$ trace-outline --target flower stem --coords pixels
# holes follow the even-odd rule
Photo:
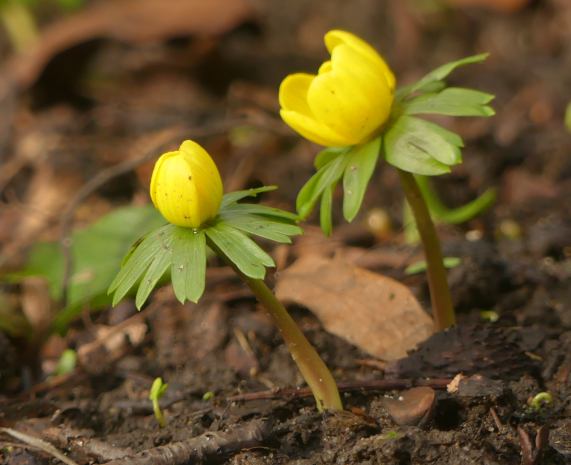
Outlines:
[[[229,264],[243,281],[247,284],[258,300],[264,307],[276,325],[285,342],[292,357],[313,394],[319,411],[328,410],[343,410],[342,404],[337,385],[330,371],[283,305],[262,279],[256,279],[243,274],[215,243],[208,241],[209,247],[221,258]]]
[[[250,278],[240,273],[241,277],[264,306],[278,328],[288,348],[302,375],[312,391],[316,401],[318,410],[339,410],[343,409],[337,386],[332,374],[314,348],[309,342],[281,302],[275,296],[263,280]]]
[[[425,257],[427,264],[427,273],[434,319],[436,330],[441,331],[455,324],[455,316],[442,255],[441,246],[429,210],[416,181],[412,174],[404,171],[398,170],[405,195],[414,215],[419,234],[424,248]]]

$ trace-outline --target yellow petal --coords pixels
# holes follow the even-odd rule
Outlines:
[[[216,215],[220,206],[222,195],[222,184],[218,170],[208,153],[199,145],[191,141],[185,141],[178,151],[166,153],[160,157],[155,166],[151,180],[150,190],[151,198],[155,206],[168,221],[178,226],[191,227],[198,227]]]
[[[335,30],[326,34],[325,43],[332,55],[331,60],[323,63],[319,69],[317,76],[299,73],[289,76],[282,82],[279,92],[282,118],[291,127],[305,137],[319,144],[329,146],[343,146],[359,144],[371,138],[380,128],[389,116],[394,96],[395,78],[381,56],[366,42],[354,35],[345,31]]]
[[[362,105],[355,105],[355,100],[354,89],[358,93],[359,91],[346,85],[346,82],[339,80],[335,73],[331,72],[330,73],[320,74],[313,82],[308,93],[308,102],[316,120],[334,132],[342,136],[347,143],[346,145],[353,145],[359,142],[359,135],[354,132],[354,118],[361,118],[357,111],[364,106]],[[368,108],[365,104],[365,112],[368,112]]]
[[[365,41],[350,32],[339,30],[334,30],[327,32],[324,38],[325,44],[329,52],[332,54],[334,49],[338,46],[344,44],[348,46],[361,55],[369,60],[373,66],[377,68],[379,73],[384,76],[391,90],[394,90],[396,82],[395,76],[379,53],[370,45]]]
[[[370,65],[370,61],[344,43],[334,48],[331,63],[331,70],[320,74],[313,80],[308,92],[308,100],[309,106],[316,119],[344,137],[351,145],[365,142],[385,121],[389,114],[393,99],[392,93],[383,75],[379,75],[376,67]]]
[[[282,82],[279,89],[279,102],[282,109],[294,111],[310,117],[312,116],[311,111],[307,103],[307,92],[309,87],[315,76],[310,74],[302,73],[297,73],[287,76]]]
[[[328,127],[311,117],[294,111],[281,109],[280,114],[282,119],[293,129],[305,138],[318,144],[329,147],[338,147],[352,145],[352,142],[342,135],[337,133]]]
[[[325,62],[319,67],[318,74],[321,74],[329,72],[332,70],[332,64],[330,60]]]
[[[340,89],[345,89],[353,96],[350,105],[345,111],[350,116],[352,131],[360,134],[361,143],[375,131],[388,119],[394,98],[393,91],[384,78],[375,73],[368,60],[364,60],[346,45],[341,45],[335,48],[332,58],[333,68],[333,75],[337,84]]]
[[[198,144],[187,139],[180,147],[180,151],[185,154],[192,173],[192,178],[198,201],[195,204],[197,215],[201,219],[201,223],[214,217],[217,213],[219,209],[223,193],[223,187],[219,172],[214,162],[208,153]]]

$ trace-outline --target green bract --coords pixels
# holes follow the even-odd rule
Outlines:
[[[434,70],[415,83],[401,88],[397,91],[390,118],[379,136],[363,144],[340,148],[327,148],[316,157],[315,164],[317,171],[301,190],[297,199],[297,208],[301,218],[307,217],[320,199],[320,220],[322,228],[328,235],[331,231],[331,208],[333,193],[338,183],[342,183],[344,195],[343,204],[343,215],[347,221],[352,221],[359,211],[366,189],[371,178],[379,156],[383,156],[387,163],[407,172],[417,175],[434,176],[451,172],[451,167],[462,162],[461,151],[464,143],[459,135],[435,123],[422,119],[418,115],[431,114],[453,116],[474,116],[489,117],[495,113],[489,104],[495,96],[477,90],[446,86],[444,79],[458,67],[484,61],[488,54],[480,54],[446,64]],[[486,196],[486,203],[491,200]]]
[[[211,221],[198,228],[187,228],[169,224],[162,226],[143,237],[134,245],[124,261],[121,269],[109,288],[109,293],[113,293],[113,305],[117,304],[137,283],[136,303],[137,309],[142,306],[160,279],[169,271],[175,295],[182,304],[187,300],[197,302],[204,293],[207,251],[209,246],[221,251],[242,274],[254,279],[262,279],[265,275],[266,267],[274,267],[274,260],[249,237],[252,235],[282,243],[291,243],[290,237],[301,234],[302,230],[296,223],[297,215],[279,209],[257,204],[237,203],[245,197],[256,197],[259,193],[275,190],[275,185],[258,188],[234,192],[224,195],[218,215]]]

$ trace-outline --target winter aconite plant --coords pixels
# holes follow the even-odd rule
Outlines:
[[[490,116],[495,113],[489,105],[494,96],[477,90],[447,86],[444,79],[459,66],[485,61],[486,54],[476,55],[443,65],[413,84],[397,89],[395,76],[381,56],[368,43],[346,31],[334,30],[325,34],[325,44],[332,58],[322,64],[317,74],[296,73],[285,78],[280,87],[279,94],[282,118],[290,127],[309,140],[326,147],[315,159],[316,172],[300,191],[297,200],[297,209],[302,218],[307,217],[319,200],[321,227],[328,234],[332,231],[331,209],[333,193],[339,182],[343,187],[343,213],[346,221],[352,221],[359,211],[367,187],[380,156],[398,170],[405,195],[414,215],[425,252],[434,318],[437,329],[448,328],[455,320],[440,245],[428,208],[416,180],[416,175],[433,176],[449,173],[453,166],[461,163],[462,138],[452,131],[417,116],[428,114],[455,116]]]
[[[240,203],[242,199],[276,189],[271,186],[223,194],[223,187],[218,169],[208,153],[195,142],[185,140],[177,151],[165,153],[156,162],[151,180],[150,195],[155,206],[169,223],[142,237],[134,246],[125,259],[120,271],[108,290],[113,294],[113,304],[117,303],[134,287],[138,287],[135,298],[137,307],[141,308],[160,279],[169,272],[176,298],[183,304],[186,300],[197,302],[204,292],[208,248],[233,267],[267,310],[280,331],[292,356],[313,393],[319,409],[340,410],[342,406],[336,384],[329,370],[283,306],[264,282],[266,267],[274,266],[273,259],[249,237],[256,236],[282,243],[292,242],[290,238],[303,232],[296,223],[297,215],[278,209],[258,204]]]

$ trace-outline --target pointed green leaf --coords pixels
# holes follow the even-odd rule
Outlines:
[[[267,205],[243,203],[236,203],[227,206],[224,210],[220,212],[220,217],[224,219],[233,218],[246,215],[259,215],[265,217],[279,219],[290,222],[295,222],[299,219],[296,214],[281,209],[265,206]]]
[[[204,231],[187,228],[178,227],[173,230],[171,277],[174,293],[178,300],[183,303],[187,300],[197,303],[204,291],[205,285],[206,259],[206,239]]]
[[[423,260],[408,265],[404,271],[405,275],[410,275],[419,273],[423,272],[427,270],[427,262]],[[443,264],[445,268],[450,269],[457,267],[461,264],[461,258],[457,257],[443,257]]]
[[[225,222],[238,229],[246,233],[251,234],[281,243],[291,243],[290,236],[302,234],[302,229],[298,226],[289,222],[285,222],[270,218],[266,218],[254,215],[246,215],[232,218],[224,219]]]
[[[488,105],[495,97],[491,94],[470,89],[458,88],[451,88],[445,89],[438,93],[424,94],[411,100],[404,105],[404,112],[407,114],[438,114],[452,116],[475,116],[488,117],[494,115],[495,111]]]
[[[339,180],[343,174],[348,161],[347,157],[340,156],[335,158],[318,170],[302,188],[299,193],[296,201],[296,205],[300,218],[305,218],[310,214],[319,198],[327,187]]]
[[[168,231],[161,239],[160,249],[154,254],[153,260],[149,266],[139,285],[136,295],[135,302],[136,307],[140,309],[143,305],[158,282],[165,273],[171,264],[172,256],[172,243],[174,226],[166,231]]]
[[[108,293],[114,293],[112,305],[115,305],[126,295],[145,272],[157,254],[161,253],[163,245],[172,227],[171,225],[166,225],[148,234],[139,245],[132,251],[117,275],[109,287]]]
[[[462,162],[461,148],[463,144],[462,138],[457,134],[442,127],[434,123],[415,117],[402,117],[405,121],[406,130],[411,137],[424,140],[424,145],[434,159],[442,164],[450,166],[458,164]]]
[[[214,244],[241,272],[250,277],[256,279],[263,279],[265,275],[265,267],[275,266],[272,258],[265,252],[251,239],[246,235],[225,222],[221,221],[205,230],[208,237]]]
[[[343,188],[344,192],[343,207],[343,213],[346,220],[350,222],[355,218],[361,206],[367,186],[376,166],[381,146],[381,137],[359,146],[354,146],[350,152],[346,156],[348,159],[343,178]]]
[[[321,151],[316,157],[314,161],[314,167],[318,170],[330,162],[334,159],[348,152],[352,147],[330,147]]]
[[[435,123],[430,122],[422,119],[419,119],[425,127],[426,129],[434,132],[440,135],[443,139],[456,148],[460,149],[464,147],[464,142],[460,135],[441,126]],[[456,164],[461,162],[461,154],[459,149],[455,157],[449,159],[454,161],[449,164]],[[447,162],[441,161],[444,163],[448,164]]]
[[[254,188],[232,192],[224,195],[221,204],[221,209],[222,209],[231,204],[237,202],[242,199],[248,197],[255,197],[261,193],[273,191],[277,189],[277,186],[263,186],[258,188]]]
[[[434,124],[420,119],[408,116],[401,116],[385,134],[385,157],[388,163],[401,169],[416,174],[420,174],[429,176],[443,174],[451,171],[447,164],[457,164],[460,160],[460,149],[449,141],[455,139],[449,132],[439,127],[435,131]]]
[[[323,192],[321,199],[320,210],[320,222],[321,228],[323,232],[326,236],[330,236],[332,233],[332,203],[333,193],[337,185],[337,181],[327,187]]]
[[[413,84],[402,88],[397,91],[397,98],[402,99],[417,92],[434,92],[434,87],[438,81],[442,81],[444,79],[457,68],[465,65],[483,62],[489,55],[488,53],[483,53],[481,54],[475,55],[463,58],[459,60],[447,63],[435,69]]]

